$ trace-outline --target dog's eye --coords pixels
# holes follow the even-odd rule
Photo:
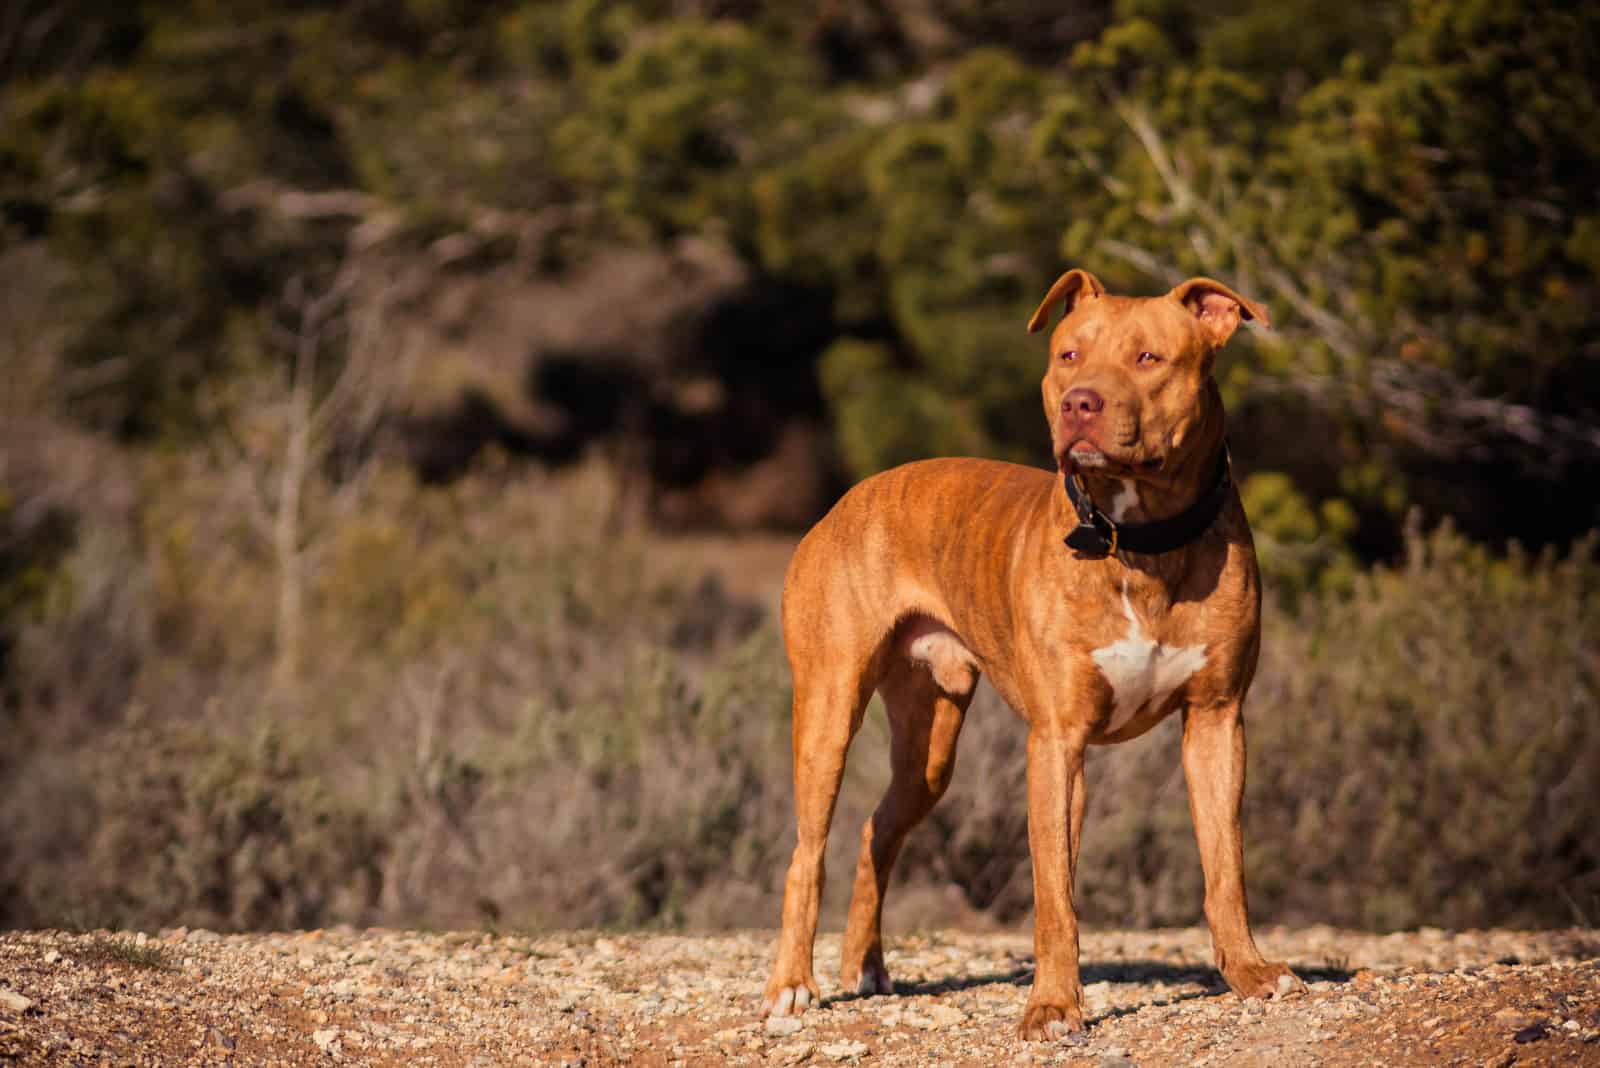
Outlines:
[[[1075,350],[1068,350],[1061,353],[1060,358],[1064,361],[1070,362],[1078,360],[1078,352]]]
[[[1149,351],[1140,352],[1137,358],[1137,363],[1141,366],[1153,366],[1162,362],[1163,358],[1157,354]]]

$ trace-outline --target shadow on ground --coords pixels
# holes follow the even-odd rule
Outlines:
[[[1180,986],[1199,983],[1204,989],[1184,991],[1159,999],[1157,1003],[1171,1003],[1225,993],[1229,989],[1219,973],[1209,966],[1180,965],[1148,960],[1126,960],[1113,962],[1086,962],[1081,967],[1081,982],[1085,985],[1102,982]],[[917,982],[894,982],[893,991],[896,996],[936,995],[1001,984],[1023,987],[1031,985],[1035,969],[1031,961],[1009,970]],[[1305,982],[1347,983],[1354,973],[1346,969],[1291,964],[1291,968]],[[854,993],[845,993],[824,999],[823,1004],[845,1003],[871,996]],[[1132,1013],[1145,1006],[1131,1006],[1109,1011],[1094,1018],[1100,1020]]]

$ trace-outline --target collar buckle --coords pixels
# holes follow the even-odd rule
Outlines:
[[[1081,555],[1093,558],[1103,558],[1117,554],[1119,538],[1118,526],[1105,514],[1095,509],[1086,518],[1080,518],[1080,523],[1064,539],[1066,545]]]

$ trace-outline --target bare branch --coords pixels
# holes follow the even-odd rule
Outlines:
[[[338,190],[315,192],[286,188],[274,182],[263,180],[248,183],[225,191],[218,200],[227,211],[264,210],[282,218],[294,220],[312,220],[334,218],[363,218],[374,211],[378,203],[377,198],[357,190]]]
[[[269,491],[261,469],[251,461],[248,451],[239,439],[232,426],[225,424],[220,433],[212,435],[208,445],[213,452],[225,454],[217,459],[217,466],[228,473],[226,501],[240,506],[256,536],[265,542],[270,543],[273,526],[272,512],[269,503]]]
[[[1117,240],[1106,238],[1100,240],[1096,247],[1115,258],[1123,260],[1151,277],[1168,279],[1168,284],[1174,285],[1183,279],[1183,275],[1176,267],[1161,260],[1146,250],[1134,245]]]
[[[1435,455],[1492,453],[1485,436],[1496,435],[1559,457],[1573,450],[1600,452],[1600,429],[1583,421],[1550,414],[1507,399],[1483,395],[1448,371],[1382,355],[1388,344],[1373,323],[1348,317],[1312,299],[1298,273],[1274,250],[1235,229],[1211,203],[1196,193],[1185,173],[1181,156],[1173,155],[1147,115],[1134,104],[1120,100],[1113,104],[1140,144],[1171,201],[1167,210],[1140,204],[1141,215],[1156,220],[1168,212],[1198,221],[1186,234],[1197,257],[1209,271],[1220,267],[1219,249],[1230,249],[1238,269],[1260,276],[1272,296],[1284,300],[1308,327],[1307,335],[1321,341],[1340,361],[1334,378],[1301,364],[1290,372],[1286,388],[1326,407],[1335,404],[1374,416],[1387,412],[1406,416],[1398,431],[1416,446]],[[1097,246],[1104,252],[1154,277],[1176,282],[1183,274],[1173,265],[1129,243],[1104,238]],[[1217,198],[1226,204],[1235,199],[1217,166]],[[1258,379],[1252,389],[1274,391],[1274,384]]]

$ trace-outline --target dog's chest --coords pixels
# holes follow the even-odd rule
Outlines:
[[[1146,707],[1159,706],[1206,664],[1205,644],[1167,645],[1148,636],[1136,614],[1124,587],[1121,604],[1127,627],[1123,636],[1092,651],[1091,658],[1111,688],[1113,697],[1113,714],[1104,731],[1116,731]]]

